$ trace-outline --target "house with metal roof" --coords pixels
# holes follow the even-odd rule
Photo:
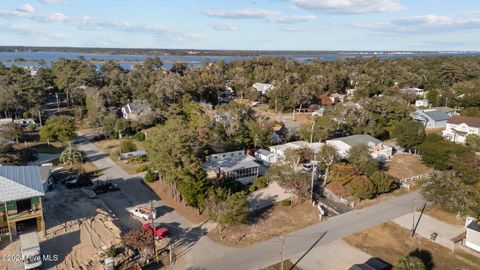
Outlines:
[[[223,181],[221,182],[237,181],[243,184],[247,184],[253,181],[259,174],[260,164],[256,162],[254,157],[245,154],[244,150],[227,152],[209,155],[206,158],[203,167],[207,174],[207,178],[208,178],[214,181]]]
[[[44,195],[46,183],[49,181],[50,175],[49,167],[37,166],[0,166],[0,240],[2,235],[8,235],[11,240],[20,233],[28,231],[43,231],[45,234],[45,225],[43,215],[42,198]]]
[[[348,158],[348,153],[350,149],[354,146],[361,145],[367,145],[373,158],[377,159],[382,162],[389,160],[393,153],[393,147],[383,144],[383,142],[369,135],[361,134],[363,135],[356,135],[328,140],[327,139],[326,144],[335,147],[340,157],[344,158]]]
[[[411,116],[413,120],[421,123],[426,127],[424,128],[445,128],[447,123],[447,120],[451,117],[444,110],[436,109],[428,109],[424,110],[418,110],[411,114]]]
[[[255,156],[256,160],[266,166],[270,166],[274,163],[278,161],[280,158],[285,157],[285,152],[289,149],[294,149],[292,150],[303,148],[310,148],[314,153],[318,153],[324,144],[317,142],[313,143],[309,143],[305,141],[296,141],[278,145],[270,146],[268,150],[260,149],[255,152]]]

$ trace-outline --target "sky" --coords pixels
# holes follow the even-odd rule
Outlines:
[[[49,46],[147,48],[262,50],[391,50],[414,51],[428,50],[445,51],[480,51],[480,1],[476,0],[172,0],[29,0],[25,1],[9,0],[0,0],[0,45],[19,46]]]

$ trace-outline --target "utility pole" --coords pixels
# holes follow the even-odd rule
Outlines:
[[[58,92],[56,92],[56,97],[57,107],[57,111],[59,111],[59,101]]]
[[[282,246],[281,259],[280,266],[280,270],[283,270],[284,269],[283,264],[284,266],[284,259],[285,243],[285,234],[283,235]]]
[[[314,118],[312,118],[313,123],[312,124],[311,130],[310,143],[313,143],[313,137],[315,125],[316,123]]]
[[[42,127],[42,120],[41,116],[41,112],[39,109],[38,113],[39,121],[40,126]]]
[[[312,204],[314,201],[313,195],[314,191],[314,180],[316,172],[317,164],[316,158],[316,154],[314,154],[314,158],[312,168],[311,184],[310,197]]]
[[[155,232],[154,220],[153,215],[153,200],[150,200],[150,206],[151,214],[150,212],[151,222],[152,236],[153,246],[153,250],[155,257],[156,262],[158,262],[158,255],[156,249]]]
[[[413,217],[412,224],[412,230],[411,228],[412,233],[412,237],[414,236],[415,232],[415,220],[416,204],[416,197],[413,201],[413,206],[412,213]]]

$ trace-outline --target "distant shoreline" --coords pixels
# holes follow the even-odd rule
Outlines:
[[[257,56],[266,55],[289,54],[293,55],[312,54],[354,54],[377,55],[412,54],[420,55],[465,54],[480,54],[480,51],[403,51],[393,51],[387,50],[383,51],[373,50],[324,50],[241,50],[210,50],[188,49],[159,49],[137,48],[104,48],[82,47],[41,47],[19,46],[0,46],[0,52],[47,52],[70,53],[84,53],[102,55],[120,55],[130,56],[134,55],[153,56],[234,56]]]

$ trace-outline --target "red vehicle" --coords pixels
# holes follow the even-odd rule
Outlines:
[[[169,234],[169,229],[160,225],[154,225],[154,229],[152,229],[152,225],[151,223],[147,223],[142,226],[142,228],[150,234],[153,234],[157,240],[165,237]]]

